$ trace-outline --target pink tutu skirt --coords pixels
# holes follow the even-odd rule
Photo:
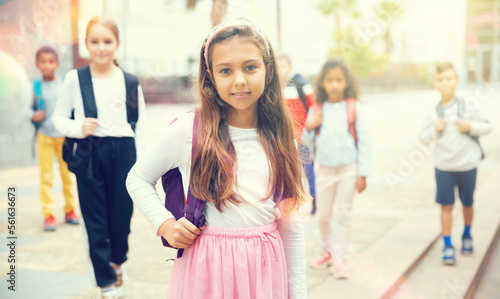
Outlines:
[[[286,263],[283,244],[275,221],[265,226],[250,228],[228,228],[207,226],[191,247],[185,250],[182,257],[175,260],[170,279],[168,290],[168,298],[173,299],[189,298],[198,299],[288,299],[288,284]]]

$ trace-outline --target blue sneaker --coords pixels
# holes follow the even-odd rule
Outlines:
[[[462,246],[461,253],[464,255],[469,255],[473,254],[473,248],[472,241],[472,237],[468,236],[466,237],[462,237]]]
[[[447,246],[443,249],[442,254],[442,260],[443,264],[448,265],[454,265],[456,262],[455,255],[455,251],[454,247],[450,246]]]

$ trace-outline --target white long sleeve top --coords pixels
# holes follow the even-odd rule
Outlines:
[[[230,134],[236,151],[237,159],[237,167],[236,172],[238,184],[234,191],[247,201],[238,205],[228,202],[222,213],[218,211],[213,202],[207,202],[204,210],[207,225],[222,227],[230,227],[245,228],[263,226],[277,220],[279,230],[282,237],[286,256],[289,280],[290,298],[307,298],[306,288],[304,235],[302,218],[299,210],[290,215],[282,216],[272,198],[262,200],[268,191],[269,179],[269,169],[267,156],[259,140],[259,136],[256,129],[243,129],[229,126]],[[171,169],[178,167],[182,175],[184,191],[186,194],[189,184],[191,164],[192,133],[194,118],[194,113],[190,112],[180,115],[162,134],[154,145],[138,160],[129,173],[126,183],[128,191],[136,205],[149,221],[158,235],[158,230],[161,224],[173,216],[164,206],[154,186],[161,176]]]
[[[92,82],[98,117],[97,118],[98,126],[93,135],[100,137],[135,137],[137,156],[144,152],[145,143],[147,139],[146,132],[146,110],[144,98],[141,87],[138,88],[138,111],[139,115],[135,130],[135,134],[127,120],[126,101],[126,94],[125,81],[123,72],[120,68],[116,68],[112,76],[107,78],[92,78]],[[67,74],[60,90],[59,98],[53,116],[52,121],[56,129],[62,134],[67,137],[78,138],[84,138],[82,127],[85,117],[83,104],[77,71],[74,69]],[[71,113],[74,108],[74,119],[70,119]]]
[[[437,110],[434,108],[427,116],[420,134],[420,140],[425,144],[436,142],[434,153],[435,167],[440,170],[445,171],[467,171],[476,168],[481,160],[481,151],[477,142],[470,137],[459,131],[456,122],[458,119],[458,106],[455,100],[453,100],[442,107],[446,126],[443,132],[439,135],[435,128],[435,123],[438,118]],[[463,119],[467,121],[471,124],[471,129],[470,134],[477,136],[485,134],[491,131],[491,125],[480,111],[478,107],[478,103],[473,101],[466,101]]]

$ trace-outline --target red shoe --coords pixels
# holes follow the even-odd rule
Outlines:
[[[67,213],[66,212],[65,218],[65,222],[69,224],[79,225],[79,217],[75,214],[74,210],[72,210]]]
[[[313,268],[320,268],[325,267],[331,264],[331,258],[332,260],[331,254],[327,252],[317,257],[311,261],[310,266]]]
[[[44,231],[55,231],[57,227],[57,222],[53,215],[50,215],[45,218],[44,229]]]

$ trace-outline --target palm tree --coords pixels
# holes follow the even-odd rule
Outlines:
[[[322,11],[324,15],[328,15],[332,14],[334,16],[336,27],[336,31],[340,31],[342,29],[341,25],[341,15],[346,13],[350,13],[354,17],[358,17],[360,12],[356,9],[357,5],[356,0],[321,0],[320,5],[319,3],[318,8]]]
[[[391,22],[394,17],[403,13],[403,10],[399,1],[389,0],[382,0],[379,6],[374,8],[376,15],[382,20],[386,22],[386,29],[383,35],[385,46],[385,51],[386,55],[390,55],[390,53],[394,45],[392,37]]]
[[[213,0],[212,12],[211,13],[212,25],[215,26],[221,23],[227,11],[227,5],[228,0]],[[277,10],[277,20],[278,42],[278,50],[281,46],[281,26],[280,5],[280,1],[276,0]],[[186,0],[186,9],[190,10],[194,9],[199,0]],[[356,0],[349,0],[352,1]]]

